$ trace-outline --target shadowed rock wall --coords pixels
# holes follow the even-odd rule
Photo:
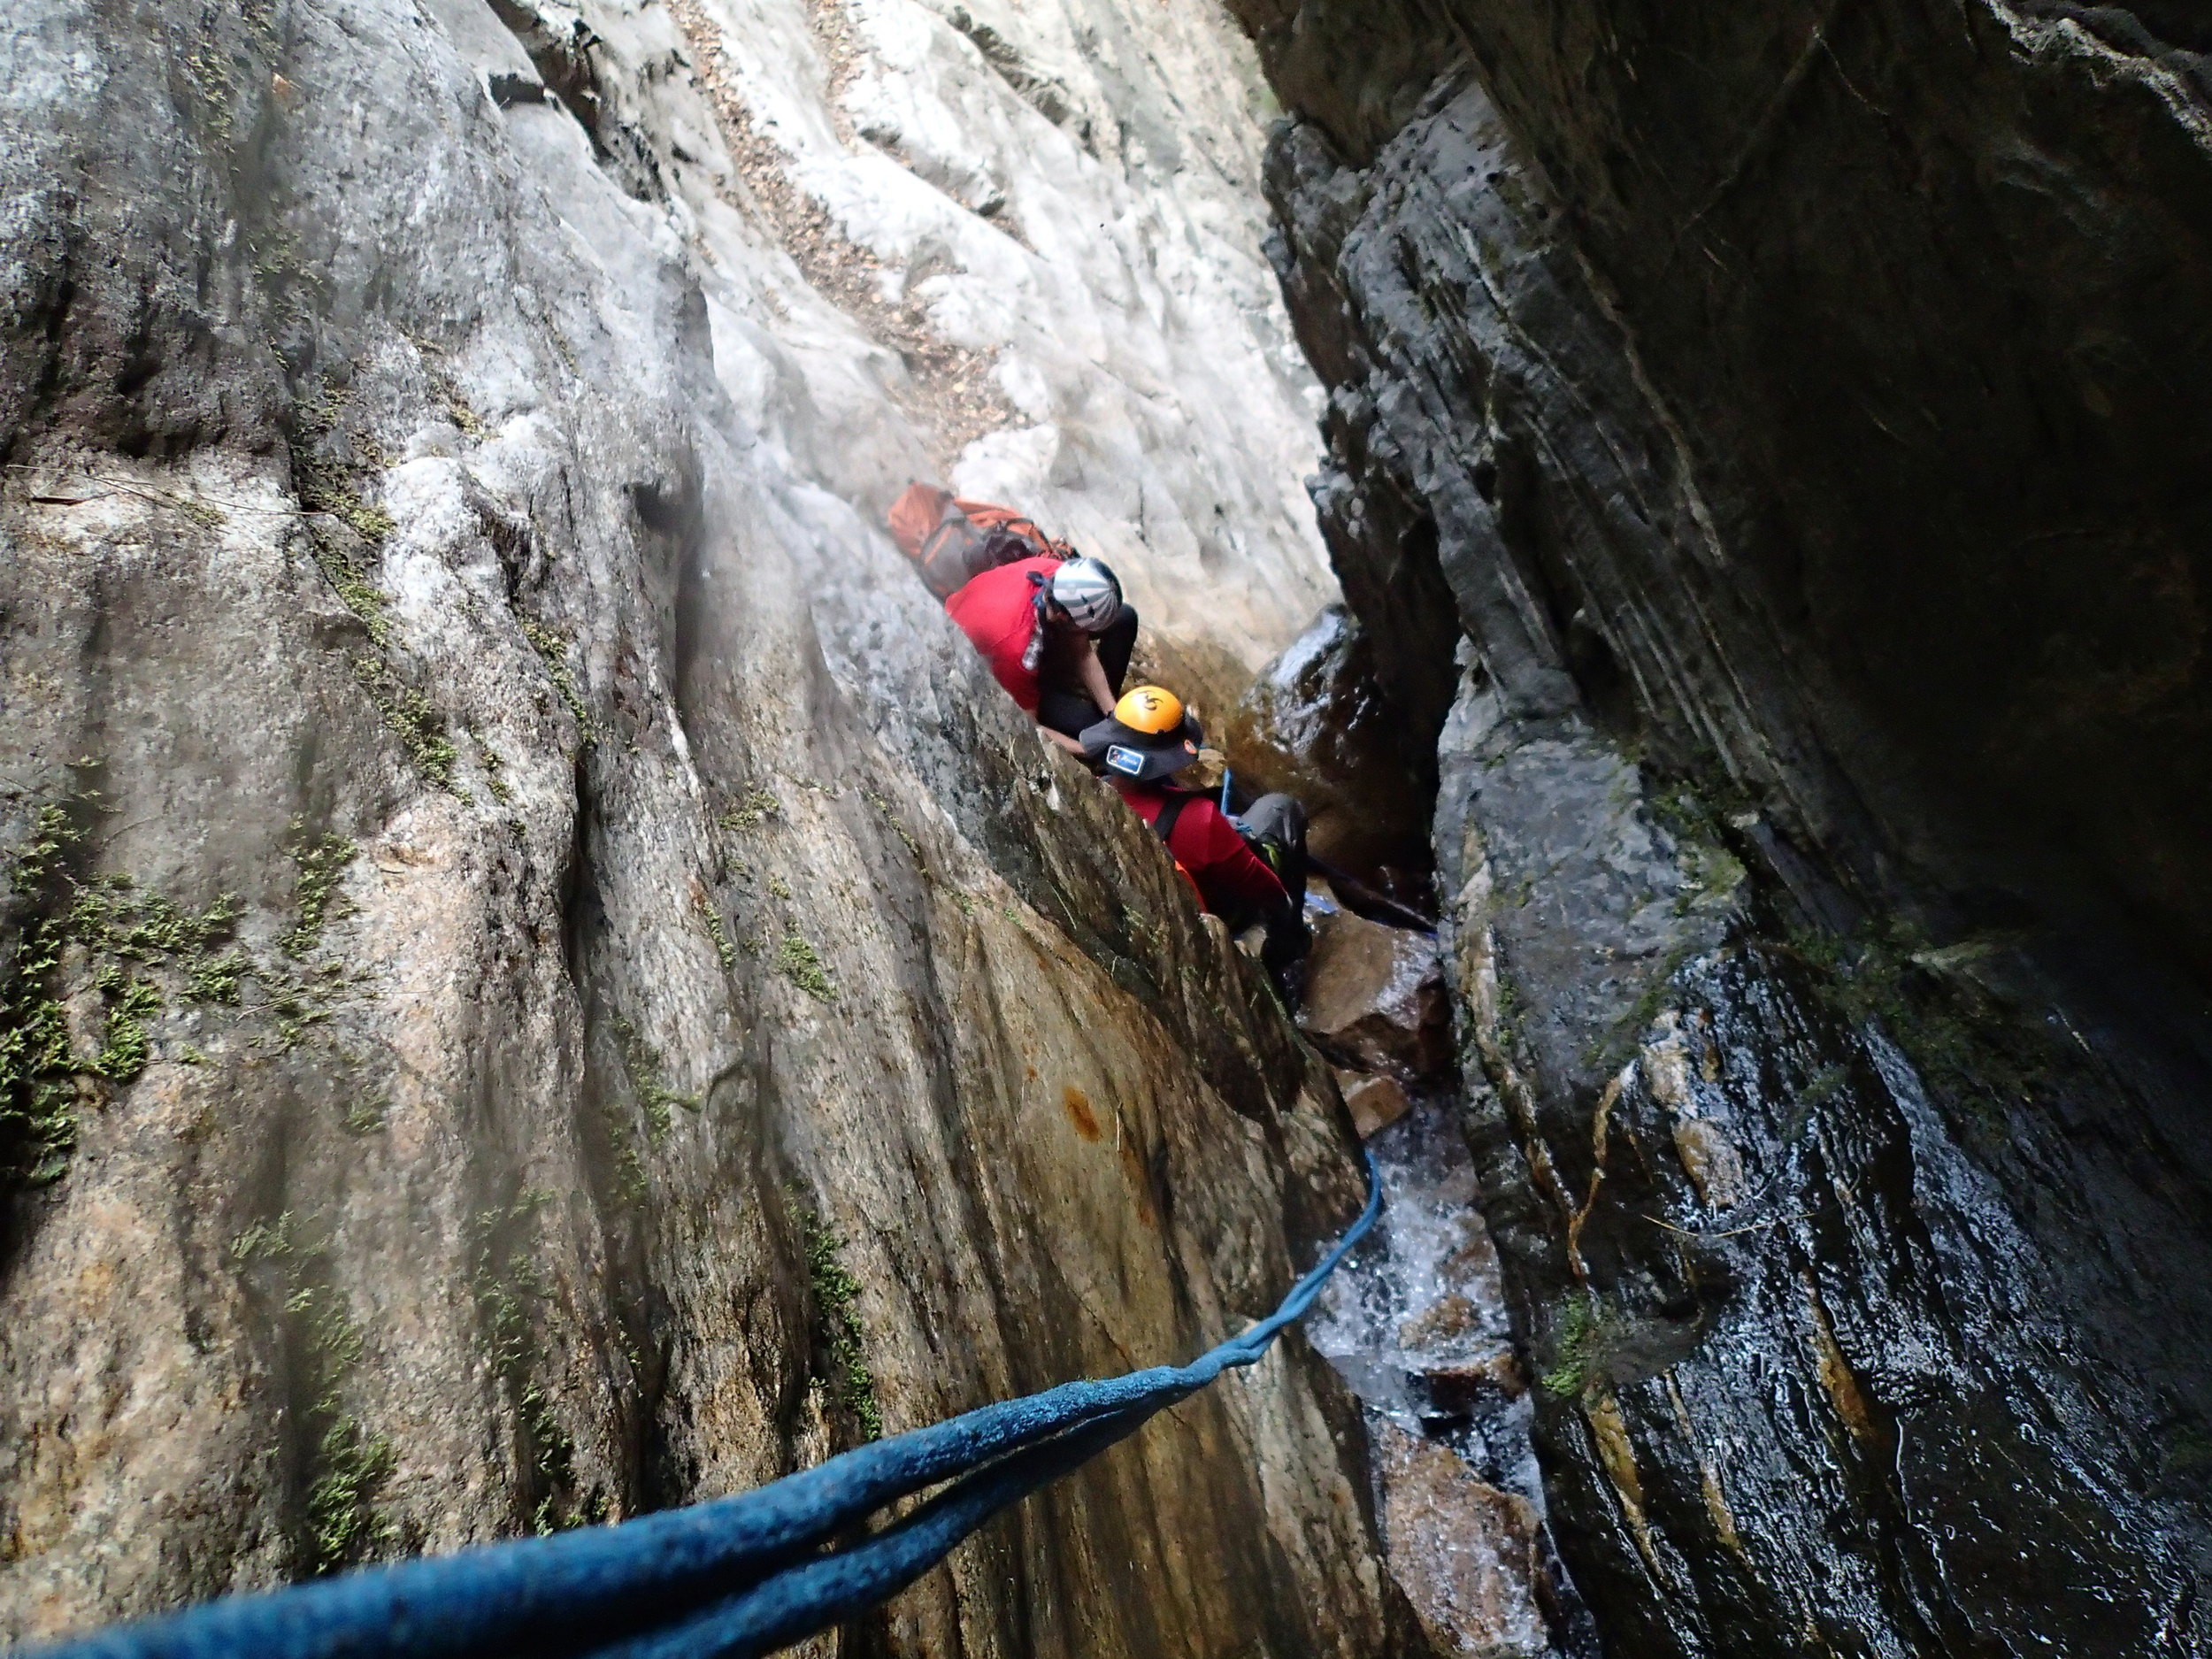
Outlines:
[[[1517,148],[1506,191],[1521,205],[1511,258],[1548,260],[1558,300],[1506,353],[1548,357],[1554,401],[1586,403],[1596,466],[1509,430],[1460,438],[1460,472],[1495,469],[1489,505],[1528,571],[1532,668],[1510,689],[1537,697],[1543,666],[1601,647],[1634,686],[1649,735],[1756,796],[1786,798],[1810,837],[1866,877],[1901,849],[1955,890],[2001,888],[2058,912],[2109,900],[2201,964],[2212,933],[2212,892],[2201,849],[2208,684],[2203,647],[2206,402],[2190,390],[2208,366],[2212,174],[2201,42],[2119,9],[1898,4],[1728,16],[1596,3],[1550,19],[1525,8],[1271,6],[1243,5],[1281,92],[1344,160],[1371,163],[1449,62],[1471,63]],[[1486,203],[1479,138],[1466,177],[1430,168],[1438,211],[1475,233],[1507,206]],[[1485,397],[1484,373],[1463,360],[1446,396]]]
[[[1521,1334],[1545,1379],[1539,1427],[1561,1548],[1614,1644],[1640,1654],[2178,1652],[2200,1643],[2209,1519],[2201,1473],[2206,1043],[2191,971],[2206,954],[2202,444],[2209,163],[2201,67],[2172,21],[2116,12],[1901,5],[1735,15],[1642,6],[1270,5],[1240,5],[1294,122],[1270,150],[1285,294],[1331,398],[1316,500],[1348,601],[1380,641],[1379,672],[1440,742],[1437,864],[1474,1099],[1468,1123]]]
[[[757,1484],[856,1440],[1041,1386],[1193,1354],[1270,1304],[1361,1188],[1334,1085],[1118,801],[1038,743],[880,534],[792,460],[829,422],[756,313],[838,326],[779,260],[725,224],[710,273],[679,200],[653,193],[649,153],[588,129],[606,85],[547,99],[492,12],[381,4],[94,7],[41,0],[8,10],[0,149],[7,313],[0,341],[0,818],[9,889],[0,913],[0,1632],[24,1639],[396,1554],[618,1517]],[[1348,1399],[1298,1341],[991,1530],[918,1590],[820,1651],[1364,1654],[1396,1651]]]

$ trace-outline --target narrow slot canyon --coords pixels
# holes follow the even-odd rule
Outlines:
[[[750,1491],[993,1403],[1192,1360],[1266,1318],[1380,1189],[1380,1217],[1276,1346],[995,1516],[926,1571],[791,1647],[811,1655],[1249,1659],[1941,1659],[2212,1652],[2212,29],[2171,0],[1893,0],[1768,11],[1571,0],[11,0],[0,39],[0,1640],[30,1651],[209,1601],[523,1538],[563,1539]],[[1056,744],[897,523],[911,484],[1010,509],[1064,553],[1103,562],[1138,627],[1124,687],[1164,687],[1196,725],[1171,776],[1210,823],[1294,796],[1304,844],[1239,842],[1303,903],[1304,955],[1216,901],[1090,738]],[[1061,673],[1041,574],[1024,672]],[[584,1624],[502,1650],[612,1652]]]

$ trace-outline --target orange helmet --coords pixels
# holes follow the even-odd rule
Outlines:
[[[1156,686],[1140,686],[1125,694],[1110,716],[1084,731],[1079,739],[1087,759],[1133,782],[1148,782],[1168,776],[1195,762],[1202,739],[1202,728],[1174,694]]]
[[[1180,725],[1185,711],[1181,701],[1174,694],[1160,687],[1148,685],[1131,689],[1121,697],[1114,708],[1113,718],[1132,731],[1155,735],[1169,732]]]

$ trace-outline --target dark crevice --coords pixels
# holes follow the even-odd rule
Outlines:
[[[580,752],[573,767],[574,800],[570,849],[559,882],[564,962],[572,988],[581,998],[586,987],[585,959],[588,945],[604,927],[604,912],[592,870],[590,856],[593,810],[587,750]]]
[[[520,43],[551,96],[576,119],[592,143],[598,164],[627,195],[639,201],[664,204],[669,195],[650,143],[620,116],[602,81],[595,56],[600,39],[579,16],[562,30],[522,0],[489,0],[495,14]],[[504,108],[532,102],[518,76],[493,77],[489,95]]]
[[[643,1195],[617,1033],[612,1030],[595,965],[607,948],[609,922],[593,867],[594,815],[584,759],[577,763],[577,803],[572,855],[563,879],[563,944],[568,976],[580,1001],[580,1071],[572,1121],[582,1171],[598,1221],[605,1262],[603,1363],[619,1406],[614,1437],[623,1454],[618,1472],[621,1508],[632,1513],[665,1504],[665,1485],[649,1471],[659,1466],[657,1409],[665,1375],[665,1355],[653,1347],[652,1290],[643,1265],[644,1246],[638,1205]]]
[[[964,8],[956,6],[947,16],[947,20],[975,45],[987,64],[1013,91],[1055,125],[1065,125],[1074,110],[1066,88],[1056,80],[1031,69],[1015,47],[989,25],[973,19]],[[1089,122],[1084,121],[1074,130],[1079,141],[1088,146],[1092,137]]]
[[[680,556],[672,628],[672,692],[679,716],[687,728],[694,725],[698,695],[693,680],[703,644],[708,595],[707,551],[701,538],[693,537]]]

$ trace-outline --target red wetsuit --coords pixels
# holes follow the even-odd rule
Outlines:
[[[1040,668],[1025,669],[1021,664],[1036,628],[1034,598],[1040,587],[1031,580],[1033,573],[1049,578],[1061,566],[1059,559],[1041,557],[1020,560],[980,572],[946,601],[947,611],[987,659],[995,678],[1025,712],[1037,713],[1041,687]]]
[[[1187,799],[1166,844],[1171,853],[1192,875],[1209,910],[1226,916],[1240,911],[1271,912],[1288,903],[1286,891],[1272,870],[1252,851],[1210,795],[1170,789],[1165,785],[1125,783],[1116,778],[1115,784],[1130,807],[1150,826],[1172,793]]]

